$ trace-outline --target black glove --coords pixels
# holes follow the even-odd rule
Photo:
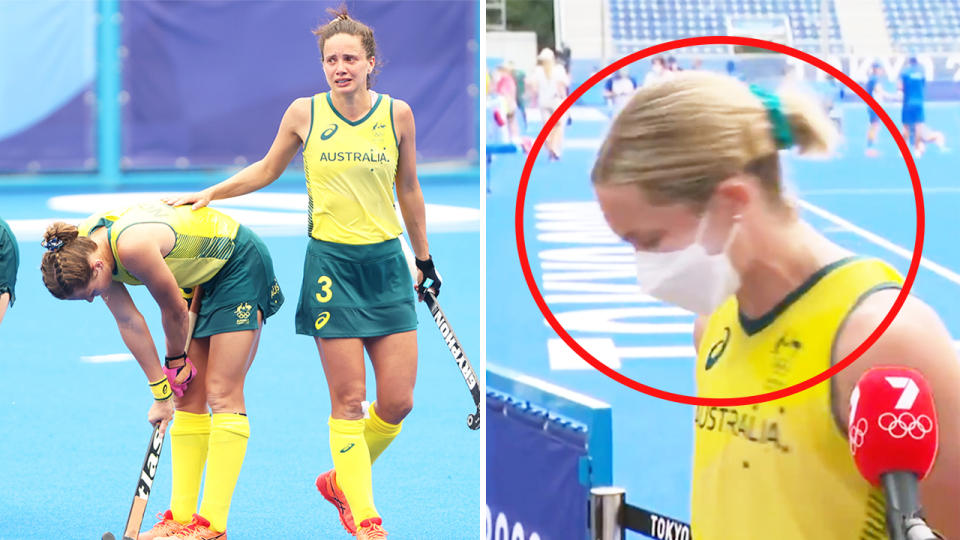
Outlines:
[[[427,288],[433,289],[434,296],[439,296],[439,292],[441,285],[441,279],[435,268],[435,266],[431,256],[426,260],[415,259],[417,268],[423,273],[423,279],[417,285],[418,294],[422,298]],[[428,278],[432,280],[428,288],[425,283]]]

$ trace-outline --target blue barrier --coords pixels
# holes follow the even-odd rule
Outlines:
[[[591,486],[612,484],[612,413],[609,405],[546,382],[513,371],[487,364],[487,538],[491,540],[543,540],[572,538],[571,531],[582,531],[582,537],[587,537],[587,504]]]

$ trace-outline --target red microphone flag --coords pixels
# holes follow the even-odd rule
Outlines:
[[[938,428],[936,412],[931,389],[921,373],[909,368],[890,366],[879,366],[867,370],[859,380],[851,395],[848,436],[851,452],[861,474],[873,485],[880,486],[880,474],[897,471],[914,472],[920,481],[928,474],[934,463],[938,447]]]

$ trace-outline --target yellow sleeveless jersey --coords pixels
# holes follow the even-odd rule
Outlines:
[[[393,99],[383,94],[377,94],[371,109],[364,117],[355,122],[348,121],[336,110],[328,93],[321,93],[312,97],[311,125],[303,151],[304,166],[308,196],[308,232],[314,239],[345,244],[373,244],[396,238],[403,231],[394,207],[394,185],[399,155],[398,142],[393,121]]]
[[[699,540],[759,539],[798,540],[832,540],[887,539],[883,494],[860,476],[851,456],[844,429],[839,427],[832,412],[831,385],[828,381],[785,398],[754,405],[730,407],[696,407],[692,501],[692,535]],[[824,267],[765,316],[754,321],[740,315],[736,297],[731,297],[710,317],[698,347],[696,375],[698,395],[708,397],[732,397],[764,393],[799,383],[827,369],[831,364],[834,340],[848,315],[866,295],[880,289],[901,287],[902,278],[895,269],[876,259],[849,257]]]
[[[105,227],[116,264],[112,280],[138,286],[143,283],[128,272],[117,255],[117,242],[125,230],[132,225],[147,223],[161,223],[169,226],[176,235],[175,245],[164,259],[180,287],[187,288],[206,282],[220,270],[232,254],[239,225],[234,219],[220,212],[206,207],[193,211],[189,205],[172,207],[160,201],[144,203],[118,210],[93,215],[79,226],[79,235],[87,236],[100,227]]]

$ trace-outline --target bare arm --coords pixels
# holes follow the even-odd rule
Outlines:
[[[262,188],[276,180],[286,168],[304,142],[310,128],[311,110],[311,100],[307,98],[297,98],[285,111],[277,134],[270,148],[264,158],[249,165],[229,178],[198,193],[164,199],[167,203],[173,206],[193,203],[193,210],[203,207],[213,200],[229,198],[252,192]]]
[[[925,509],[929,524],[949,538],[960,538],[960,514],[956,508],[956,501],[960,500],[960,390],[960,363],[947,330],[935,312],[920,300],[910,297],[888,329],[868,351],[849,367],[837,374],[833,380],[834,415],[841,426],[847,426],[850,394],[860,376],[870,367],[878,365],[896,365],[909,367],[920,371],[931,385],[939,416],[939,453],[932,471],[920,485],[921,502]],[[889,290],[878,292],[870,296],[852,313],[838,336],[835,349],[836,360],[841,359],[862,343],[888,313],[899,291]]]
[[[398,132],[399,146],[399,159],[396,180],[396,186],[397,198],[411,244],[416,257],[421,260],[429,259],[429,249],[426,232],[425,204],[416,171],[416,154],[415,125],[412,111],[408,104],[400,100],[396,100],[394,110],[394,123]]]
[[[102,297],[115,319],[123,341],[140,366],[149,381],[157,381],[164,376],[153,340],[143,316],[137,309],[124,285],[118,282],[114,282]]]
[[[188,311],[186,302],[183,298],[175,278],[164,261],[158,241],[158,234],[150,234],[150,227],[166,227],[162,225],[150,224],[143,224],[127,230],[117,242],[117,255],[129,272],[143,282],[160,307],[165,336],[167,356],[177,356],[183,353],[187,334]]]
[[[116,320],[123,341],[137,361],[147,378],[148,382],[158,381],[164,377],[154,343],[144,319],[135,306],[124,285],[118,282],[113,282],[107,292],[101,295]],[[174,407],[172,398],[161,401],[154,400],[148,412],[147,419],[152,424],[159,424],[160,433],[164,433],[174,414]]]

